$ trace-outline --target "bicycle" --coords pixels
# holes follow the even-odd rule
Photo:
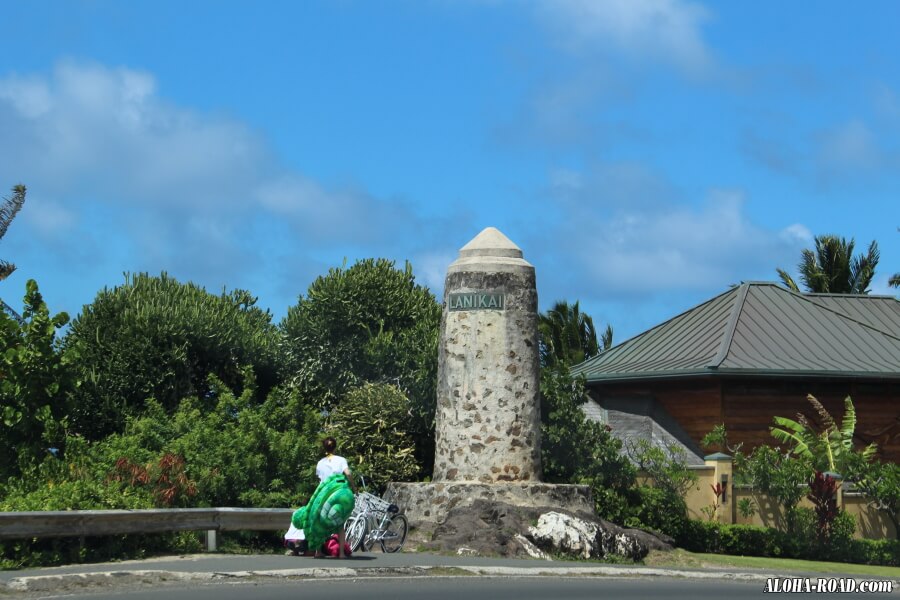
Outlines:
[[[365,551],[369,551],[377,541],[383,552],[390,553],[398,552],[402,547],[408,532],[408,520],[400,511],[398,506],[364,490],[356,495],[354,510],[345,525],[346,539],[353,553],[361,548]],[[363,488],[365,487],[365,480],[360,476]]]

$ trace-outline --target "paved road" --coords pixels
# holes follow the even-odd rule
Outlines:
[[[733,600],[754,599],[763,596],[762,586],[758,583],[714,582],[710,581],[591,578],[566,579],[552,578],[456,578],[431,577],[422,579],[390,578],[350,581],[313,581],[261,584],[221,585],[172,590],[152,590],[119,594],[103,594],[91,596],[99,600],[243,600],[249,598],[256,600],[296,600],[300,598],[326,598],[332,600],[359,600],[365,598],[404,600],[475,600],[485,598],[492,600],[545,600],[549,599],[578,600],[667,598],[666,600],[696,600],[702,597],[719,596]]]
[[[485,581],[473,597],[508,598],[523,600],[533,597],[577,598],[582,597],[618,597],[606,593],[622,585],[622,593],[647,596],[662,593],[671,599],[727,590],[727,598],[758,597],[767,578],[778,574],[751,570],[717,569],[670,569],[639,566],[621,566],[590,562],[529,560],[437,555],[411,552],[388,554],[377,552],[359,554],[347,560],[306,558],[277,555],[239,555],[205,554],[134,561],[0,572],[0,596],[52,598],[68,594],[110,598],[126,593],[129,600],[142,598],[174,600],[182,597],[207,598],[285,597],[289,594],[334,585],[357,598],[373,586],[386,586],[386,597],[411,598],[407,591],[421,589],[437,599],[446,590],[456,598],[464,594],[473,581]],[[571,586],[571,592],[556,591],[555,585]],[[900,596],[900,585],[896,585],[894,597]],[[525,587],[512,584],[521,580]]]

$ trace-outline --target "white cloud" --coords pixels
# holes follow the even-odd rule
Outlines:
[[[237,121],[206,117],[190,110],[166,104],[157,94],[155,79],[147,73],[123,68],[113,69],[94,64],[62,62],[47,77],[23,79],[14,77],[0,79],[0,124],[5,125],[7,142],[0,146],[0,157],[5,169],[27,182],[41,182],[45,193],[86,195],[118,204],[158,205],[175,211],[238,209],[253,180],[264,174],[269,155],[257,135]]]
[[[709,16],[705,8],[698,3],[682,0],[546,0],[541,2],[539,14],[553,27],[562,43],[575,51],[583,51],[590,48],[610,46],[631,56],[672,64],[685,72],[696,75],[708,69],[712,63],[711,52],[702,38],[701,27]]]
[[[437,297],[440,302],[448,267],[457,258],[457,254],[450,252],[421,252],[414,260],[414,265],[416,269],[418,283],[427,286]]]
[[[377,197],[352,182],[324,183],[282,166],[262,135],[237,119],[205,113],[170,102],[160,94],[154,75],[143,71],[67,61],[45,74],[0,76],[0,180],[22,181],[29,186],[29,200],[22,220],[27,229],[52,241],[56,258],[42,257],[45,264],[55,264],[78,252],[83,271],[98,266],[118,274],[125,270],[166,271],[217,290],[223,285],[249,287],[257,280],[283,294],[286,288],[268,280],[279,267],[267,263],[275,259],[297,268],[290,279],[291,299],[309,283],[293,276],[325,264],[335,265],[335,248],[354,257],[382,256],[401,260],[429,248],[439,250],[453,225],[422,216],[401,197]]]
[[[52,238],[59,235],[64,235],[72,230],[78,221],[76,213],[59,202],[42,198],[30,192],[25,199],[28,209],[21,212],[21,220],[30,225],[42,238]]]
[[[874,97],[874,103],[877,114],[888,122],[894,125],[900,125],[900,98],[893,88],[883,84],[877,87]]]
[[[559,193],[559,187],[549,187],[548,196],[560,210],[560,220],[545,237],[547,254],[558,253],[568,263],[552,265],[549,258],[537,258],[543,267],[543,277],[551,288],[565,289],[588,302],[654,296],[686,292],[715,292],[743,280],[775,278],[775,268],[795,259],[810,233],[803,225],[795,224],[774,231],[755,225],[747,213],[744,192],[732,189],[711,189],[702,203],[695,205],[680,198],[681,193],[662,176],[641,164],[617,165],[595,165],[591,170],[604,176],[585,177],[582,173],[565,171],[552,175],[556,181],[575,182],[579,193]]]
[[[882,165],[883,157],[875,136],[866,124],[858,120],[853,120],[842,125],[831,129],[818,136],[818,158],[820,170],[826,177],[832,174],[854,173],[876,169]]]
[[[45,82],[36,77],[24,78],[13,75],[0,82],[0,99],[10,103],[14,109],[25,117],[31,119],[37,118],[51,109],[50,93]]]

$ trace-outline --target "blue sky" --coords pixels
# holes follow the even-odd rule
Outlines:
[[[224,287],[250,289],[278,321],[317,276],[344,262],[372,256],[411,262],[418,280],[440,295],[446,268],[461,247],[486,226],[496,226],[519,245],[536,268],[541,309],[560,299],[577,300],[601,327],[611,323],[620,342],[744,280],[776,280],[776,266],[792,271],[814,235],[832,233],[855,238],[860,250],[876,239],[883,254],[872,292],[894,293],[886,279],[900,268],[900,55],[900,3],[874,0],[852,8],[847,2],[803,1],[704,2],[685,0],[458,0],[253,2],[215,1],[1,1],[0,53],[0,190],[21,182],[30,188],[26,205],[0,244],[0,257],[16,263],[19,270],[0,285],[0,297],[19,307],[26,279],[36,278],[52,310],[76,314],[103,287],[121,284],[124,272],[166,272],[218,292]]]

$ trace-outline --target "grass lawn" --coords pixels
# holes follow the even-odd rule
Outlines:
[[[678,549],[670,552],[652,551],[643,562],[649,566],[698,568],[714,568],[733,567],[745,569],[755,569],[777,571],[801,571],[806,572],[850,574],[882,579],[900,579],[900,567],[891,567],[829,562],[821,562],[804,560],[738,556],[694,553]]]

